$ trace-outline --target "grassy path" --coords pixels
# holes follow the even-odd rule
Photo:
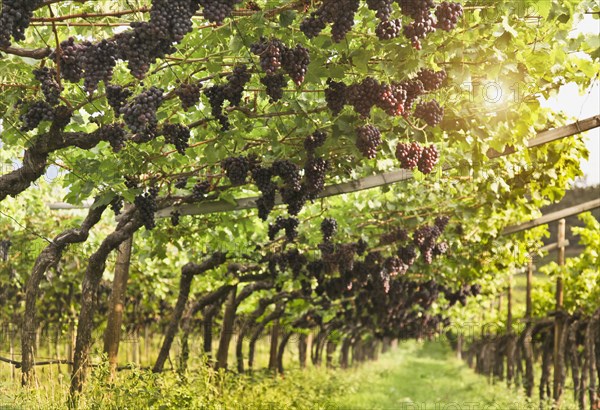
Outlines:
[[[366,409],[433,410],[494,409],[505,410],[538,409],[540,404],[528,402],[520,389],[508,388],[504,382],[499,382],[495,385],[489,384],[485,377],[476,374],[461,361],[456,358],[446,345],[439,343],[426,343],[406,342],[394,351],[381,356],[377,362],[366,365],[352,374],[347,376],[345,392],[336,399],[338,409]],[[574,407],[566,403],[565,410]]]

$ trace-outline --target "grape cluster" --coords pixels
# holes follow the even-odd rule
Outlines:
[[[383,110],[390,116],[396,116],[404,114],[404,106],[407,96],[407,91],[399,84],[393,83],[389,85],[383,83],[379,90],[379,96],[376,105]]]
[[[138,178],[134,176],[125,175],[124,177],[125,181],[125,186],[130,189],[134,189],[138,188],[140,182]]]
[[[420,144],[416,142],[409,143],[398,143],[396,150],[395,155],[401,165],[401,168],[411,170],[418,166],[419,160],[421,156],[423,149]]]
[[[377,25],[375,33],[380,40],[389,40],[398,37],[402,32],[402,19],[393,19],[391,20],[383,20]]]
[[[236,106],[240,104],[245,84],[249,81],[251,76],[247,69],[247,65],[236,65],[234,68],[232,73],[226,77],[228,82],[225,87],[224,91],[226,98],[232,106]]]
[[[214,85],[204,91],[204,94],[208,97],[212,115],[218,120],[221,126],[221,131],[226,131],[229,129],[230,125],[228,117],[223,113],[223,106],[226,99],[225,86],[223,85]]]
[[[176,180],[175,185],[174,183],[175,188],[184,189],[186,188],[188,178],[186,177],[181,177]]]
[[[246,2],[246,8],[249,10],[256,11],[260,11],[262,10],[260,6],[254,1],[252,0],[250,0]]]
[[[203,86],[199,83],[184,83],[175,89],[175,93],[181,102],[182,108],[186,111],[190,108],[195,106],[199,102],[200,98],[200,91]]]
[[[389,232],[382,234],[379,242],[381,245],[385,245],[390,244],[396,242],[405,242],[408,238],[408,234],[406,230],[402,228],[396,228]]]
[[[114,111],[116,116],[120,116],[121,109],[126,102],[129,97],[133,94],[132,91],[119,85],[107,84],[106,87],[106,95],[107,101]]]
[[[43,121],[52,121],[54,118],[54,111],[51,105],[47,101],[37,100],[39,101],[34,101],[26,106],[25,111],[18,117],[22,123],[20,130],[22,131],[29,131],[35,129]]]
[[[192,195],[193,199],[199,200],[204,198],[206,194],[210,191],[211,185],[209,181],[207,180],[203,180],[197,182],[192,189]]]
[[[162,127],[162,132],[165,137],[166,142],[174,145],[176,149],[181,155],[185,155],[186,150],[189,146],[190,130],[187,126],[179,124],[167,124]]]
[[[40,0],[3,0],[0,9],[0,47],[9,47],[11,43],[10,38],[12,37],[17,41],[25,40],[24,30],[29,26],[31,17],[33,16],[33,11],[43,2]]]
[[[271,191],[275,189],[275,185],[272,181],[272,172],[271,168],[261,167],[260,166],[253,168],[251,174],[252,174],[252,178],[254,182],[258,188],[262,193],[266,193]]]
[[[418,19],[425,15],[430,14],[430,10],[436,6],[433,0],[396,0],[400,7],[402,14],[410,17],[414,19]]]
[[[347,100],[348,103],[353,106],[354,111],[362,117],[369,117],[371,109],[379,101],[381,84],[375,79],[371,77],[367,77],[359,83],[348,86],[346,94]]]
[[[114,42],[104,39],[95,44],[88,43],[84,43],[79,54],[80,62],[84,78],[84,88],[88,93],[92,93],[96,89],[99,82],[102,81],[108,82],[112,77],[113,69],[116,64],[117,45]]]
[[[304,167],[305,189],[308,199],[316,199],[317,195],[324,189],[325,183],[326,173],[329,167],[329,162],[321,158],[311,158],[306,161]]]
[[[155,27],[161,38],[168,38],[175,42],[180,42],[186,34],[192,31],[192,20],[191,18],[197,9],[195,5],[193,5],[194,1],[186,0],[153,0],[150,12],[150,24]]]
[[[298,166],[292,162],[288,160],[276,160],[272,165],[272,169],[273,175],[278,176],[283,180],[289,190],[297,192],[301,190],[301,178],[300,171]]]
[[[157,188],[151,188],[146,192],[136,196],[134,200],[134,204],[139,211],[142,224],[144,225],[147,230],[152,230],[155,226],[155,213],[158,209],[156,199],[158,192]]]
[[[301,210],[308,199],[307,194],[302,189],[296,190],[289,187],[282,187],[280,190],[283,202],[288,205],[287,206],[288,213],[291,215],[298,215]]]
[[[110,206],[115,216],[121,215],[120,214],[124,203],[124,199],[122,196],[118,195],[113,198],[113,199],[110,204]]]
[[[447,79],[447,74],[445,70],[442,70],[437,72],[431,69],[421,69],[417,74],[417,79],[421,81],[423,85],[424,90],[429,91],[434,91],[440,89],[443,83]]]
[[[113,152],[117,153],[122,150],[125,146],[126,142],[126,132],[124,128],[123,124],[117,123],[113,123],[101,127],[98,131],[100,135],[101,140],[109,142],[112,148]]]
[[[434,145],[424,148],[418,163],[418,168],[422,173],[427,174],[432,172],[439,159],[439,153],[437,149]]]
[[[356,132],[357,136],[356,142],[356,146],[363,156],[369,159],[375,158],[377,153],[378,146],[382,143],[381,134],[378,128],[371,125],[367,125],[356,128]]]
[[[331,32],[332,38],[334,42],[339,42],[345,38],[346,34],[350,31],[354,24],[354,16],[358,9],[359,5],[359,0],[324,0],[316,11],[312,12],[309,17],[306,18],[301,22],[300,29],[308,38],[312,38],[318,35],[328,24],[332,24]]]
[[[367,77],[359,83],[352,84],[347,86],[342,83],[328,82],[329,88],[325,90],[326,98],[328,106],[334,113],[338,113],[346,103],[353,106],[354,111],[362,117],[368,117],[372,108],[376,106],[382,109],[389,115],[394,116],[403,114],[405,110],[405,105],[407,98],[407,91],[402,83],[396,83],[388,84],[382,83],[371,77]]]
[[[432,101],[422,102],[417,105],[414,114],[415,117],[423,120],[430,126],[434,126],[438,124],[442,121],[444,113],[444,108],[440,106],[436,100],[430,100]]]
[[[394,0],[367,0],[366,2],[369,9],[375,11],[377,18],[383,21],[387,21],[391,15],[392,11],[392,5]]]
[[[250,74],[247,70],[246,65],[238,65],[234,67],[233,72],[227,76],[227,84],[214,85],[205,91],[205,95],[208,97],[211,108],[212,115],[218,120],[221,125],[221,130],[225,131],[229,129],[230,125],[228,117],[223,112],[223,107],[225,100],[228,100],[232,106],[236,106],[240,104],[242,97],[245,84],[250,80]]]
[[[404,274],[408,270],[409,266],[403,263],[403,262],[399,257],[395,256],[391,256],[386,259],[384,263],[385,268],[391,277]]]
[[[56,81],[57,75],[55,68],[42,67],[44,68],[34,69],[33,73],[37,81],[40,82],[41,86],[46,102],[52,106],[58,105],[60,96],[62,89],[61,85]]]
[[[403,263],[410,266],[411,265],[416,261],[417,255],[416,248],[412,245],[409,245],[405,246],[400,246],[397,252],[397,256],[403,261]]]
[[[281,74],[267,75],[260,79],[261,83],[266,86],[266,92],[269,97],[271,103],[278,101],[283,97],[283,89],[287,84],[287,80],[284,75],[280,73]]]
[[[287,47],[278,39],[275,38],[268,40],[263,37],[261,37],[260,41],[251,45],[250,50],[253,54],[259,56],[260,65],[263,71],[268,75],[273,75],[282,67],[282,56]]]
[[[218,25],[222,25],[225,19],[231,15],[234,9],[235,5],[241,2],[241,0],[199,0],[199,4],[203,7],[203,15],[209,22],[214,23]]]
[[[163,101],[163,90],[154,86],[145,90],[126,104],[122,106],[120,111],[124,117],[124,121],[133,133],[137,134],[136,136],[139,141],[147,141],[153,139],[155,135],[157,123],[156,114],[157,110]]]
[[[180,217],[181,215],[179,211],[173,211],[170,215],[170,220],[172,225],[174,226],[178,226],[180,221]]]
[[[287,241],[292,241],[298,236],[297,229],[299,223],[298,219],[294,217],[285,218],[278,216],[274,224],[269,224],[268,233],[269,238],[272,242],[280,230],[284,229]]]
[[[443,216],[439,216],[435,218],[434,224],[442,231],[445,229],[449,222],[450,217],[444,215]]]
[[[273,190],[267,192],[263,192],[261,196],[258,199],[256,203],[258,211],[258,215],[260,219],[265,220],[267,219],[269,214],[274,207],[275,203],[275,196],[276,192],[274,188]]]
[[[222,161],[221,165],[226,175],[234,186],[241,185],[245,184],[247,178],[248,172],[250,168],[248,158],[241,156],[236,157],[228,157]]]
[[[299,44],[297,44],[295,48],[285,48],[282,52],[282,66],[283,68],[297,86],[300,86],[304,81],[308,66],[310,63],[310,55],[308,49]]]
[[[327,81],[327,87],[325,90],[325,96],[327,107],[331,110],[334,115],[337,115],[343,108],[346,103],[347,98],[346,96],[347,86],[342,82],[337,82],[329,78]]]
[[[429,34],[435,31],[435,19],[431,14],[429,8],[433,6],[433,1],[429,0],[419,0],[415,1],[410,0],[401,1],[401,8],[403,3],[405,5],[410,5],[410,12],[407,13],[415,20],[402,27],[404,36],[410,40],[415,49],[420,50],[422,47],[420,40],[424,38]],[[403,14],[408,14],[404,12],[404,8],[402,8]]]
[[[310,60],[309,50],[299,44],[294,48],[289,48],[280,40],[276,38],[268,40],[261,36],[259,42],[252,44],[250,48],[251,52],[258,56],[262,70],[267,74],[267,78],[270,76],[275,76],[281,67],[287,73],[295,84],[299,86],[303,83]],[[269,80],[275,90],[278,90],[284,86],[283,81],[279,76],[277,79]],[[276,86],[282,84],[279,88]]]
[[[406,99],[404,105],[404,112],[406,116],[412,109],[413,104],[425,91],[423,83],[418,79],[410,79],[401,82],[400,84],[402,88],[406,91]]]
[[[138,79],[142,80],[146,76],[151,64],[159,58],[176,51],[170,38],[166,38],[160,35],[160,31],[155,25],[148,22],[131,22],[132,30],[125,31],[114,36],[114,40],[117,45],[118,52],[116,58],[126,61],[131,74]]]
[[[331,240],[337,231],[338,227],[337,221],[333,218],[324,218],[320,226],[323,238],[323,242],[326,243],[331,242]]]
[[[312,155],[316,149],[324,144],[327,137],[326,133],[322,131],[318,130],[312,134],[306,137],[304,141],[304,148],[309,155]]]
[[[73,37],[70,37],[66,40],[61,42],[59,48],[60,53],[54,51],[50,56],[56,63],[60,65],[60,74],[63,79],[76,83],[80,81],[83,76],[83,70],[80,63],[80,56],[85,46],[81,44],[76,44]]]
[[[436,28],[438,28],[446,31],[450,31],[454,29],[458,21],[463,15],[463,9],[461,4],[457,3],[445,1],[436,6],[435,15],[437,17],[437,21]]]

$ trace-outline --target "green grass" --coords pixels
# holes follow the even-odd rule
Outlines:
[[[166,372],[158,375],[138,370],[121,372],[117,381],[111,384],[105,383],[106,367],[95,368],[79,404],[81,409],[249,409],[333,409],[460,410],[464,409],[509,410],[538,409],[538,402],[528,402],[520,389],[506,387],[506,383],[489,384],[485,377],[473,373],[443,342],[424,342],[408,341],[388,353],[379,356],[379,360],[346,370],[308,367],[305,371],[291,366],[284,376],[274,376],[264,371],[258,371],[251,375],[240,376],[230,372],[216,372],[205,366],[197,358],[190,363],[192,370],[181,376],[173,372]],[[68,388],[66,380],[57,381],[49,381],[30,391],[21,390],[15,382],[0,381],[0,408],[23,409],[65,409]],[[563,409],[575,408],[570,402]]]

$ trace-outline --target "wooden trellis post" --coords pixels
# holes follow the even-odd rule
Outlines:
[[[563,307],[563,284],[562,271],[559,271],[556,281],[555,318],[554,333],[554,369],[553,392],[553,397],[556,408],[560,408],[560,402],[562,397],[563,389],[564,357],[564,353],[560,349],[560,340],[563,329],[563,320],[561,312]],[[558,225],[558,233],[557,237],[558,243],[558,260],[559,270],[565,265],[565,219],[560,219]]]

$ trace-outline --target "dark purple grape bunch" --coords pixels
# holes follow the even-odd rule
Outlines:
[[[43,95],[44,95],[46,102],[52,106],[58,105],[61,92],[63,88],[57,81],[57,73],[54,68],[42,67],[43,68],[34,69],[33,73],[37,81],[40,83]]]
[[[417,78],[401,81],[400,85],[406,92],[406,100],[404,106],[404,115],[407,116],[411,113],[414,103],[425,91],[424,84]]]
[[[318,130],[305,138],[304,143],[304,149],[309,155],[313,155],[316,149],[322,146],[326,142],[327,135],[324,131]]]
[[[338,230],[338,226],[337,221],[333,218],[324,218],[320,226],[321,231],[323,240],[323,243],[330,243],[333,237]]]
[[[269,224],[268,233],[269,238],[272,242],[276,238],[277,234],[283,229],[285,232],[286,240],[290,242],[294,241],[298,235],[297,229],[299,225],[299,220],[294,217],[285,218],[278,216],[274,224]]]
[[[266,87],[266,92],[270,99],[271,103],[279,101],[283,97],[284,89],[287,85],[288,81],[283,74],[279,73],[279,74],[270,75],[266,75],[260,79],[261,83]]]
[[[126,104],[122,106],[120,110],[125,122],[131,131],[136,134],[137,139],[141,141],[147,141],[153,139],[156,135],[157,120],[156,115],[158,109],[162,103],[164,98],[162,89],[153,86],[145,90],[131,100]]]
[[[331,31],[332,38],[334,42],[339,42],[343,40],[348,32],[351,30],[354,24],[354,17],[359,7],[359,0],[324,0],[316,11],[312,12],[309,17],[305,18],[300,25],[300,30],[309,38],[316,37],[328,24],[332,24]]]
[[[419,143],[414,141],[410,143],[398,143],[395,154],[396,157],[400,163],[401,168],[411,170],[417,167],[422,154],[423,149]]]
[[[435,71],[431,69],[421,69],[417,74],[416,78],[422,82],[423,86],[426,91],[434,91],[440,89],[447,77],[447,74],[445,70]]]
[[[458,20],[462,17],[463,13],[463,8],[461,4],[453,2],[445,1],[439,4],[438,4],[435,11],[435,15],[437,19],[436,28],[447,31],[451,31],[457,26]]]
[[[90,94],[95,91],[100,81],[108,82],[112,77],[114,68],[116,64],[117,46],[115,42],[104,39],[96,43],[92,44],[88,43],[84,43],[85,46],[79,54],[81,68],[83,69],[84,85],[84,89]]]
[[[301,189],[301,178],[300,169],[297,165],[292,162],[288,160],[276,160],[272,165],[272,171],[274,176],[278,176],[283,180],[285,184],[287,189],[298,193]]]
[[[414,114],[415,117],[421,119],[426,122],[430,126],[435,126],[441,122],[443,118],[444,114],[444,108],[440,106],[436,100],[430,100],[432,101],[422,102],[417,105]]]
[[[141,222],[147,230],[152,230],[156,226],[155,219],[155,214],[158,209],[157,205],[156,200],[158,193],[158,189],[154,188],[147,189],[148,191],[139,195],[135,197],[134,202],[135,206],[139,212]]]
[[[386,245],[397,242],[406,242],[409,238],[408,233],[405,229],[401,228],[396,228],[381,235],[379,243],[382,245]]]
[[[187,82],[181,84],[175,89],[175,93],[180,100],[182,108],[186,111],[190,108],[194,107],[200,100],[200,92],[203,84],[196,82],[191,83]]]
[[[196,200],[199,200],[205,198],[205,196],[209,193],[211,189],[211,185],[210,181],[206,180],[200,180],[193,186],[192,191],[192,198]]]
[[[327,87],[325,90],[325,97],[327,106],[332,112],[335,115],[339,114],[343,108],[347,101],[347,96],[346,94],[348,86],[342,82],[337,82],[328,77],[327,83],[326,81]]]
[[[356,146],[363,156],[369,159],[375,158],[377,154],[377,150],[378,146],[382,143],[381,134],[379,129],[371,125],[367,125],[356,128]]]
[[[132,96],[133,92],[130,90],[119,85],[107,84],[106,87],[106,95],[107,101],[113,110],[116,116],[119,117],[121,113],[121,109],[126,103],[128,98]]]
[[[123,124],[119,123],[113,123],[100,127],[97,131],[100,136],[101,140],[109,142],[112,148],[113,152],[118,153],[125,147],[127,139],[127,133],[124,128]]]
[[[286,47],[280,40],[275,38],[268,40],[262,36],[260,41],[251,45],[249,50],[254,54],[259,56],[260,65],[263,71],[268,75],[274,75],[282,67],[282,57]]]
[[[282,50],[282,66],[283,68],[297,86],[300,86],[304,81],[310,61],[310,55],[308,49],[299,44],[294,48],[286,48]]]
[[[387,21],[391,15],[393,10],[392,7],[394,0],[367,0],[366,2],[369,9],[376,12],[376,16],[379,20],[383,21]]]
[[[178,153],[182,155],[186,155],[186,150],[189,146],[189,140],[191,135],[190,130],[187,126],[179,124],[165,124],[162,129],[163,134],[167,143],[174,145]]]
[[[181,215],[179,211],[176,210],[176,211],[171,212],[170,217],[171,224],[175,227],[179,225]]]
[[[377,36],[380,40],[389,40],[398,37],[403,32],[402,27],[402,19],[398,19],[386,20],[381,21],[377,26],[375,32]]]
[[[198,3],[203,7],[202,11],[203,15],[209,22],[214,23],[218,25],[222,25],[225,19],[231,16],[232,13],[236,4],[241,3],[242,0],[199,0]]]
[[[226,176],[230,179],[232,185],[237,186],[245,184],[250,168],[250,164],[247,158],[242,156],[236,157],[229,157],[223,160],[221,164]]]
[[[61,78],[74,83],[79,82],[83,77],[83,69],[81,65],[81,60],[80,56],[83,50],[86,46],[76,43],[74,37],[69,37],[68,39],[61,42],[59,47],[61,52],[54,51],[49,57],[56,63],[60,65],[60,72]]]
[[[310,200],[316,199],[319,193],[322,192],[325,187],[326,174],[329,168],[329,161],[322,158],[313,158],[308,158],[304,166],[304,177],[305,181],[303,186],[307,195]]]
[[[20,128],[21,131],[29,131],[38,127],[41,122],[46,121],[53,121],[55,116],[53,107],[47,101],[38,100],[25,105],[24,110],[19,117],[22,124]]]
[[[111,210],[112,210],[115,216],[116,216],[120,215],[124,204],[124,199],[122,196],[118,195],[114,197],[110,203]]]
[[[435,145],[430,145],[429,147],[425,147],[422,152],[421,156],[418,163],[418,167],[419,171],[425,174],[428,174],[432,172],[434,168],[437,164],[439,160],[439,153]]]
[[[233,70],[233,72],[226,77],[227,81],[228,81],[224,89],[225,96],[232,106],[237,106],[240,104],[245,84],[251,79],[251,75],[248,71],[247,66],[242,64],[243,65],[236,65]]]

